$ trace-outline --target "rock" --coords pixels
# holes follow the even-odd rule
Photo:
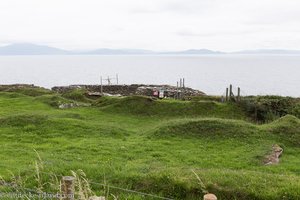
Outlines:
[[[108,96],[121,97],[123,95],[119,94],[115,94],[103,93],[103,96]]]
[[[208,194],[204,195],[204,198],[202,199],[207,200],[217,200],[217,197],[213,194]]]
[[[101,92],[87,92],[87,95],[90,96],[100,96],[101,97],[102,96]]]
[[[91,106],[91,104],[85,103],[63,103],[65,104],[61,104],[57,107],[60,109],[67,109],[81,106],[86,107]]]
[[[65,103],[60,105],[59,104],[59,109],[64,109],[76,107],[78,105],[75,103]]]
[[[272,147],[272,152],[268,155],[266,157],[264,161],[265,165],[267,165],[278,164],[279,162],[279,158],[281,155],[283,151],[283,150],[279,145],[275,144]]]
[[[94,97],[109,96],[113,96],[120,97],[123,95],[119,94],[114,94],[106,93],[102,92],[104,93],[98,92],[87,92],[86,95],[93,97],[94,95]]]

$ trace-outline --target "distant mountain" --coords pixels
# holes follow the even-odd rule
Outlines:
[[[228,54],[228,53],[218,51],[214,51],[207,49],[191,49],[183,51],[156,52],[148,50],[140,49],[114,49],[102,48],[94,50],[86,51],[70,51],[43,45],[39,45],[27,43],[21,43],[17,44],[13,44],[6,46],[0,46],[0,55],[209,55]],[[233,52],[229,53],[230,54],[300,54],[300,49],[299,51],[295,50],[268,49],[260,49],[256,50],[249,50]]]
[[[185,55],[192,54],[196,55],[205,54],[220,54],[224,52],[213,51],[206,49],[192,49],[184,51],[157,52],[148,50],[140,49],[113,49],[103,48],[87,51],[69,51],[57,48],[47,46],[43,45],[39,45],[28,43],[21,43],[17,44],[13,44],[6,46],[0,46],[0,55],[144,55],[167,54],[181,54]]]
[[[171,52],[165,52],[168,54],[222,54],[225,52],[214,51],[206,49],[190,49],[188,50],[183,51]]]
[[[291,50],[275,49],[259,49],[257,50],[247,50],[235,52],[231,52],[234,54],[300,54],[300,50]]]
[[[120,55],[125,54],[123,55],[136,54],[177,54],[220,54],[224,52],[213,51],[206,49],[192,49],[184,51],[180,51],[158,52],[148,50],[138,49],[98,49],[96,50],[90,51],[83,53],[86,54],[93,54],[112,55]]]
[[[112,49],[102,48],[100,49],[93,50],[91,51],[84,52],[81,54],[96,55],[126,55],[143,54],[156,54],[156,52],[148,50],[138,49]]]
[[[14,44],[0,47],[0,55],[65,55],[73,53],[65,50],[64,50],[43,45],[39,45],[27,43],[20,43],[18,44]]]

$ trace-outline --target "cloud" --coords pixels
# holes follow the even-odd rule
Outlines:
[[[194,14],[198,15],[202,13],[208,12],[209,10],[213,9],[217,2],[217,0],[203,0],[199,1],[193,0],[152,0],[151,3],[146,3],[135,5],[133,7],[130,12],[136,14],[159,14],[168,13],[180,15],[187,15]]]
[[[250,34],[257,33],[257,30],[216,30],[213,32],[195,32],[186,30],[182,30],[174,33],[178,34],[177,35],[185,37],[211,37],[220,36],[237,35],[246,35]]]
[[[203,12],[205,13],[212,9],[216,6],[217,1],[215,0],[204,0],[200,1],[190,0],[173,0],[175,1],[170,1],[166,3],[161,5],[161,11],[168,12],[170,12],[180,14],[202,14]]]
[[[180,36],[187,37],[210,37],[218,35],[220,33],[196,33],[192,31],[183,30],[181,31],[176,32],[174,33]]]
[[[208,48],[228,51],[246,48],[263,48],[266,44],[271,45],[274,40],[272,48],[299,48],[300,14],[300,0],[294,0],[200,0],[153,0],[149,1],[133,0],[40,0],[28,0],[24,1],[14,0],[8,1],[0,1],[0,43],[15,42],[34,42],[52,44],[62,48],[96,48],[100,47],[115,48],[144,48],[156,50],[177,50],[191,48]]]
[[[130,9],[130,13],[135,14],[153,14],[158,13],[161,11],[153,9],[141,8],[135,8],[131,10]]]

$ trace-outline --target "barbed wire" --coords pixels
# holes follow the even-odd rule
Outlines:
[[[18,186],[17,184],[13,183],[4,182],[0,184],[0,186],[3,186],[15,189],[17,188],[21,188],[19,189],[24,190],[30,192],[35,193],[39,194],[37,193],[42,193],[40,192],[39,191],[24,187]]]
[[[62,193],[57,192],[55,193],[35,190],[21,186],[16,185],[18,184],[5,182],[3,183],[1,183],[0,186],[4,186],[6,188],[4,189],[10,188],[10,191],[5,190],[0,196],[1,197],[6,197],[10,199],[14,198],[18,198],[27,199],[29,200],[33,198],[36,199],[57,199],[64,196]],[[3,190],[2,188],[0,189]]]
[[[269,172],[265,171],[261,172],[257,171],[248,169],[233,169],[215,168],[203,168],[195,167],[177,166],[162,166],[160,167],[156,166],[152,169],[155,170],[169,169],[184,170],[190,170],[188,171],[197,170],[204,171],[217,170],[221,170],[224,172],[230,172],[245,171],[249,172],[265,174]],[[49,165],[49,163],[51,163],[50,165],[54,166],[56,165],[52,163],[59,163],[59,164],[63,163],[67,165],[73,164],[75,162],[71,161],[59,160],[60,161],[52,160],[45,160],[41,161],[42,164]],[[53,176],[54,175],[58,177],[63,177],[63,175],[58,175],[54,173],[49,173],[41,171],[40,172],[40,173]],[[4,165],[0,163],[0,166],[2,166],[8,169],[11,168],[18,169],[19,171],[19,168],[6,165]],[[86,163],[85,161],[84,165],[100,165],[96,163]],[[35,170],[25,169],[22,171],[36,172]],[[285,176],[290,174],[277,174],[277,176]],[[151,167],[147,169],[151,170]]]
[[[135,190],[120,187],[112,185],[105,183],[101,183],[90,180],[86,182],[92,185],[96,185],[114,189],[129,193],[131,193],[139,195],[145,197],[145,196],[164,200],[174,200],[173,198],[160,196],[158,195],[142,192]],[[221,170],[222,173],[227,174],[225,173],[236,172],[252,172],[256,174],[266,174],[266,171],[262,172],[260,172],[253,170],[244,170],[236,169],[238,170],[232,169],[221,169],[217,168],[213,169],[207,168],[185,167],[174,167],[175,169],[184,170],[195,170],[204,171],[204,173],[207,173],[207,171],[214,170]],[[45,194],[57,195],[57,192],[56,194],[45,192],[40,192],[29,188],[23,187],[18,187],[22,190],[23,188],[23,190],[38,194],[44,193]],[[63,177],[63,175],[52,173],[50,173],[41,171],[38,173],[42,174],[59,177]],[[233,199],[233,196],[227,193],[223,193],[221,197],[225,200]],[[20,170],[18,167],[14,166],[10,166],[0,163],[0,166],[4,167],[8,169],[11,168],[15,169]],[[155,169],[167,169],[174,168],[169,166],[167,167],[155,167]],[[31,172],[36,172],[35,170],[31,169],[24,169],[24,171]],[[288,174],[276,174],[276,176],[280,177],[284,177]],[[15,189],[16,185],[12,185],[16,183],[12,183],[11,188]],[[236,194],[239,198],[243,199],[243,196],[238,196],[242,194]]]
[[[147,193],[137,191],[129,189],[122,188],[106,184],[94,182],[93,181],[89,181],[89,183],[102,186],[106,187],[120,190],[132,193],[134,193],[144,196],[148,196],[153,197],[159,199],[170,200],[174,200],[174,199],[166,197],[159,196]]]
[[[115,189],[120,190],[127,192],[134,193],[143,196],[147,196],[159,199],[168,200],[174,200],[174,199],[166,197],[164,197],[148,193],[138,191],[125,188],[115,186],[104,183],[99,183],[92,181],[88,181],[88,183],[96,185],[100,185],[101,186]],[[52,176],[55,175],[57,177],[63,177],[63,175],[59,175],[52,173],[50,173],[39,171],[39,173]],[[31,190],[31,192],[40,193],[40,192],[34,190],[27,188],[20,187],[22,188],[30,191]],[[9,167],[20,170],[17,167],[13,167],[1,164],[0,165],[0,166],[5,167]],[[37,172],[34,170],[27,169],[26,171],[33,172]],[[1,185],[7,186],[5,184],[5,183]],[[10,184],[8,183],[7,183],[8,185]],[[47,194],[49,194],[48,191]]]

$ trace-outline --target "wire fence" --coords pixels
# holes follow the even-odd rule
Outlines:
[[[29,199],[27,200],[36,199],[57,199],[62,195],[59,193],[53,193],[40,191],[22,186],[15,183],[10,183],[2,180],[1,182],[0,180],[0,199]]]
[[[142,192],[126,188],[124,188],[112,185],[105,183],[101,183],[92,181],[88,181],[89,185],[90,184],[101,186],[108,188],[119,190],[124,192],[136,194],[141,196],[146,197],[144,196],[151,197],[157,199],[170,200],[174,200],[173,198],[165,197],[153,194]],[[56,197],[60,194],[58,193],[44,192],[28,188],[19,186],[19,185],[15,183],[11,183],[4,181],[0,181],[0,186],[3,186],[11,188],[18,191],[19,192],[23,192],[24,194],[24,191],[32,193],[37,194],[41,196],[41,195],[46,197],[46,196],[50,197],[51,196]],[[51,176],[55,175],[57,177],[61,177],[59,178],[65,177],[62,175],[51,173],[40,171],[38,173],[47,175]],[[0,164],[1,167],[5,167],[7,169],[11,169],[20,170],[19,168],[12,166],[11,166]],[[24,172],[30,172],[37,173],[37,171],[32,169],[27,169],[25,170],[21,170]]]
[[[121,187],[104,182],[98,182],[91,180],[87,182],[91,185],[100,186],[104,188],[107,188],[119,191],[120,192],[115,192],[119,195],[121,194],[130,196],[131,194],[140,196],[141,198],[145,199],[146,197],[150,199],[155,199],[170,200],[181,199],[177,197],[169,197],[153,194],[131,189],[132,188],[127,188]],[[40,197],[45,197],[45,199],[54,199],[61,194],[57,190],[56,192],[50,191],[43,191],[36,189],[26,187],[19,185],[15,183],[3,182],[2,183],[0,179],[0,190],[2,185],[3,186],[7,187],[19,194],[21,193],[27,196]],[[235,193],[234,195],[232,191],[223,191],[222,194],[218,193],[221,196],[218,196],[218,200],[244,199],[251,199],[248,194],[240,193]],[[21,169],[15,166],[11,166],[5,165],[0,163],[0,168],[9,169],[13,169],[20,172],[25,173],[29,173],[32,175],[38,171],[29,168],[25,169]],[[264,175],[268,172],[260,172],[262,174],[257,174],[258,172],[254,170],[245,170],[245,171],[230,169],[225,169],[227,170],[221,169],[225,176],[227,172],[228,173],[234,173],[238,172],[243,174],[250,171],[257,175]],[[194,169],[197,173],[197,170],[201,170],[203,174],[209,173],[211,169],[207,169],[192,167],[173,167],[179,170],[191,170],[191,174]],[[50,176],[55,176],[60,178],[65,177],[60,174],[52,173],[41,171],[38,173]],[[166,167],[158,167],[157,170],[164,169],[171,169]],[[66,161],[68,162],[62,161],[66,164],[71,164],[71,161]],[[4,191],[7,195],[11,191]],[[48,160],[46,163],[53,163]],[[283,174],[278,176],[286,176]],[[199,196],[199,200],[203,198]],[[196,181],[196,176],[195,179]],[[1,194],[1,189],[0,192]]]

